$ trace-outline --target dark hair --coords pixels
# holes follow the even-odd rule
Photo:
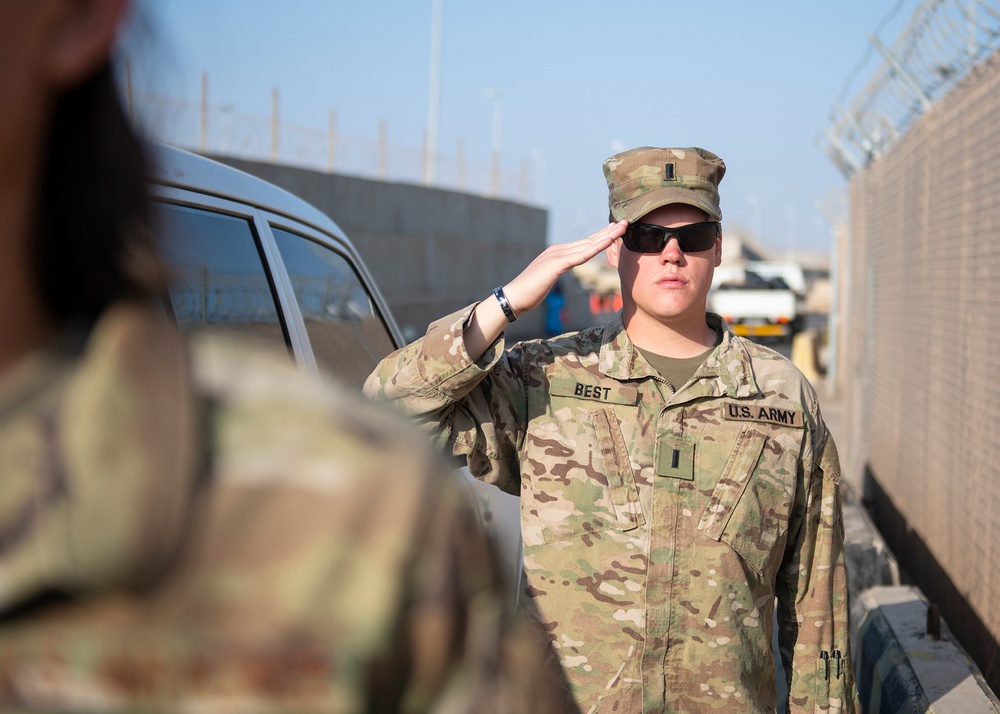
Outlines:
[[[150,207],[147,190],[147,165],[142,143],[125,114],[115,84],[110,63],[79,86],[69,89],[57,100],[41,174],[34,220],[33,267],[40,294],[50,316],[58,326],[78,319],[91,324],[109,304],[122,299],[147,300],[163,296],[165,282],[149,227]]]

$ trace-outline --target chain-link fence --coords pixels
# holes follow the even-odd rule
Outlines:
[[[841,311],[844,341],[843,380],[850,452],[843,455],[849,480],[860,489],[900,562],[930,599],[938,604],[953,630],[980,665],[994,690],[1000,691],[1000,463],[1000,165],[1000,54],[993,54],[912,123],[887,151],[858,170],[851,181],[850,239],[841,247]]]

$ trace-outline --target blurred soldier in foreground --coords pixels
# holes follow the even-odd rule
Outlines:
[[[815,390],[786,358],[731,333],[720,316],[706,313],[707,296],[723,247],[718,187],[726,168],[720,157],[699,148],[641,148],[610,157],[604,164],[612,223],[585,240],[552,246],[492,297],[433,323],[425,337],[384,360],[365,386],[369,394],[398,403],[440,434],[446,449],[465,456],[474,475],[520,496],[526,596],[552,637],[581,710],[592,712],[773,712],[778,702],[772,646],[774,603],[777,598],[780,648],[794,712],[856,711],[856,700],[848,638],[848,610],[837,451],[820,414]],[[505,346],[503,326],[541,304],[560,275],[602,252],[619,273],[624,307],[609,323],[569,335]]]
[[[443,711],[562,711],[565,695],[545,658],[544,639],[512,614],[491,554],[459,490],[427,453],[423,438],[360,399],[299,374],[285,361],[209,340],[190,349],[156,305],[165,288],[148,229],[142,153],[116,97],[108,55],[125,9],[125,0],[0,0],[0,314],[0,708],[4,711]]]

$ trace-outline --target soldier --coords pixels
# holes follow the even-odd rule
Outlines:
[[[2,711],[465,712],[563,711],[566,707],[558,665],[545,661],[546,638],[513,612],[490,551],[457,484],[448,479],[420,435],[361,398],[298,373],[286,360],[210,339],[189,347],[158,305],[165,287],[148,229],[143,156],[116,94],[109,53],[125,8],[124,0],[3,0],[0,5],[0,204],[0,694]]]
[[[820,414],[815,391],[795,367],[779,354],[730,333],[721,317],[705,311],[713,271],[721,262],[722,234],[718,187],[726,168],[721,158],[701,148],[639,148],[612,156],[604,164],[612,222],[587,239],[550,247],[494,296],[431,324],[425,337],[384,360],[366,384],[367,394],[396,402],[438,434],[441,446],[466,457],[474,475],[521,497],[525,596],[552,638],[582,711],[622,712],[775,711],[778,700],[771,646],[775,600],[781,656],[793,711],[856,711],[856,699],[848,638],[848,610],[837,450]],[[620,276],[624,309],[608,323],[554,339],[504,344],[503,327],[540,304],[560,275],[603,251]]]

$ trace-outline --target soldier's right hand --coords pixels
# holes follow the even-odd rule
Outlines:
[[[504,295],[517,318],[540,305],[561,275],[585,263],[613,243],[624,234],[628,221],[622,220],[615,223],[610,223],[592,235],[570,243],[557,243],[548,247],[512,280],[503,287]],[[474,362],[478,361],[503,331],[508,321],[498,301],[492,295],[477,306],[464,332],[465,348]]]
[[[504,292],[513,310],[518,316],[539,306],[553,287],[560,276],[577,266],[585,263],[608,247],[623,234],[628,222],[623,220],[616,223],[612,223],[586,238],[572,242],[551,245],[536,258],[514,279],[504,286]]]
[[[515,278],[503,287],[504,295],[515,315],[519,317],[540,305],[561,275],[586,262],[608,247],[624,233],[628,221],[623,220],[608,225],[586,238],[572,242],[551,245],[536,258]],[[464,332],[465,347],[473,361],[477,361],[500,335],[508,323],[507,319],[498,300],[491,296],[476,307],[468,326]]]

